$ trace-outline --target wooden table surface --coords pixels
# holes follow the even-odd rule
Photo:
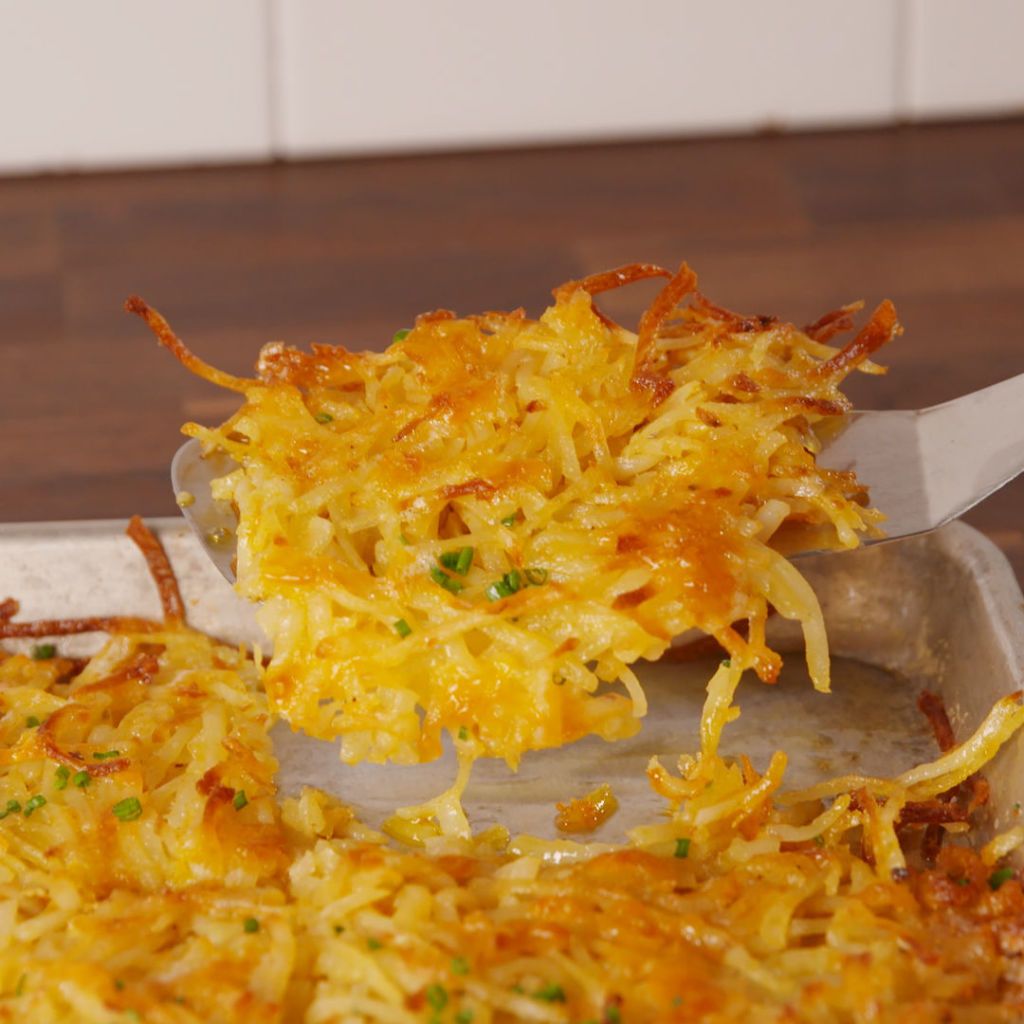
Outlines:
[[[554,283],[632,260],[692,264],[707,295],[737,310],[778,314],[801,323],[851,298],[895,300],[907,333],[885,353],[889,376],[854,380],[849,393],[861,407],[922,407],[1024,371],[1024,120],[993,123],[818,134],[13,180],[0,183],[0,522],[176,514],[166,471],[184,419],[217,420],[232,411],[233,398],[190,376],[156,345],[141,323],[120,311],[124,297],[136,291],[164,312],[191,347],[218,367],[245,373],[266,340],[342,342],[350,347],[379,347],[418,312],[439,306],[467,312],[522,306],[540,312]],[[1001,545],[1024,580],[1023,481],[1018,481],[967,516]],[[613,312],[633,317],[652,294],[640,287],[614,297]]]

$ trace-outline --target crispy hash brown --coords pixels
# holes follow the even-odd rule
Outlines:
[[[647,705],[630,663],[662,656],[674,638],[695,627],[716,639],[736,665],[773,682],[782,662],[764,641],[769,609],[802,623],[812,679],[822,691],[829,686],[828,653],[821,614],[813,592],[781,552],[810,547],[853,547],[881,521],[853,476],[817,467],[821,428],[849,408],[838,387],[852,369],[880,372],[867,358],[900,330],[891,302],[882,302],[849,344],[837,351],[825,342],[852,326],[856,305],[834,311],[804,330],[768,317],[743,317],[716,306],[696,291],[696,277],[685,264],[674,274],[652,265],[635,265],[562,285],[539,321],[520,311],[459,318],[445,310],[423,315],[382,354],[318,345],[308,354],[275,342],[261,351],[257,380],[235,378],[205,365],[140,298],[127,303],[191,371],[245,396],[241,410],[216,430],[189,423],[185,432],[234,457],[240,468],[219,482],[216,494],[235,505],[239,516],[237,573],[240,592],[261,605],[261,623],[275,646],[266,682],[272,708],[312,736],[340,740],[343,760],[416,763],[437,757],[446,730],[466,756],[499,756],[514,765],[526,750],[558,746],[592,733],[613,740],[636,732]],[[634,333],[614,323],[596,306],[593,296],[636,279],[668,279]]]
[[[976,772],[1024,722],[1020,694],[1002,699],[972,737],[957,747],[940,701],[923,699],[943,756],[891,780],[843,777],[798,794],[780,792],[785,756],[777,754],[761,775],[744,757],[732,764],[717,753],[739,673],[723,664],[711,683],[699,756],[681,759],[678,775],[652,763],[650,780],[668,801],[668,820],[634,831],[630,847],[614,849],[513,840],[495,830],[472,839],[430,838],[418,853],[393,849],[336,801],[312,789],[284,802],[275,793],[269,710],[252,657],[184,626],[171,572],[155,539],[136,521],[131,529],[160,581],[165,620],[103,619],[110,638],[95,656],[81,661],[60,656],[59,635],[97,628],[95,620],[19,622],[14,600],[0,603],[0,637],[50,639],[25,653],[0,652],[0,1020],[38,1024],[257,1024],[598,1022],[984,1022],[1017,1020],[1024,1009],[1024,897],[1018,872],[1000,863],[1024,838],[1019,826],[975,852],[962,845],[921,842],[932,832],[962,831],[987,793]],[[912,847],[924,863],[907,862]]]

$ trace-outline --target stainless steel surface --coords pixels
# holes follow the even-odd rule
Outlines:
[[[214,499],[211,492],[212,482],[237,468],[237,464],[224,453],[215,451],[204,457],[199,442],[193,439],[186,442],[178,449],[171,462],[171,479],[174,492],[185,519],[194,532],[202,547],[220,573],[231,583],[235,578],[235,566],[237,517],[230,505]]]
[[[936,407],[913,411],[856,411],[820,456],[819,463],[831,469],[854,470],[870,492],[871,503],[886,514],[885,536],[865,543],[894,540],[932,530],[958,517],[1024,471],[1024,374]],[[170,470],[175,494],[189,493],[195,500],[181,510],[217,568],[230,581],[234,581],[235,530],[238,521],[229,505],[211,499],[210,483],[237,465],[221,452],[202,458],[199,442],[191,439],[177,451]]]
[[[935,755],[925,724],[914,705],[921,688],[930,687],[945,698],[958,737],[966,737],[1000,696],[1018,689],[1024,676],[1024,598],[1001,552],[975,530],[957,522],[939,531],[897,543],[800,562],[821,600],[835,661],[832,695],[814,693],[801,665],[799,630],[780,621],[771,638],[787,655],[783,681],[775,688],[745,679],[737,695],[743,716],[726,730],[724,750],[747,753],[761,769],[775,748],[791,753],[788,787],[852,770],[894,774]],[[711,665],[662,663],[639,667],[652,706],[639,737],[612,746],[592,737],[561,750],[527,754],[517,775],[493,760],[477,765],[465,802],[475,827],[501,820],[515,830],[553,837],[554,804],[604,781],[611,782],[622,807],[595,838],[616,841],[630,825],[655,817],[664,807],[645,782],[644,767],[651,754],[663,755],[666,764],[696,747],[698,718]],[[159,603],[141,558],[123,533],[123,522],[0,525],[0,597],[18,596],[24,618],[122,613],[159,614]],[[436,763],[416,767],[340,765],[334,745],[309,739],[280,722],[273,730],[283,791],[292,793],[305,784],[322,786],[352,804],[373,824],[397,806],[418,803],[439,793],[454,777],[451,752]],[[155,525],[178,572],[192,624],[234,642],[260,642],[255,613],[217,573],[182,520],[156,520]],[[1002,828],[1020,821],[1013,804],[1024,801],[1024,739],[1016,737],[986,771],[993,788],[994,823]],[[70,654],[94,649],[103,638],[89,635],[59,641]]]
[[[935,407],[915,411],[857,412],[851,415],[848,426],[824,451],[819,461],[829,468],[854,470],[870,491],[872,505],[886,513],[885,540],[904,537],[934,529],[958,517],[1024,471],[1024,374]]]

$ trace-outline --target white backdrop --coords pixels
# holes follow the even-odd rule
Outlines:
[[[176,164],[719,132],[886,123],[896,120],[1024,113],[1024,3],[1019,0],[640,0],[390,0],[0,0],[0,173],[155,164]]]

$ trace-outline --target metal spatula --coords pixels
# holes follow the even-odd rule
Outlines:
[[[886,515],[884,541],[926,532],[958,517],[1024,471],[1024,374],[943,404],[916,411],[858,411],[847,416],[841,430],[819,458],[819,464],[832,469],[853,470],[870,491],[871,503]],[[212,498],[209,483],[237,466],[228,456],[216,452],[203,459],[199,442],[190,439],[177,451],[170,469],[175,494],[187,493],[194,499],[181,510],[217,568],[231,582],[234,578],[236,516],[229,506]]]

